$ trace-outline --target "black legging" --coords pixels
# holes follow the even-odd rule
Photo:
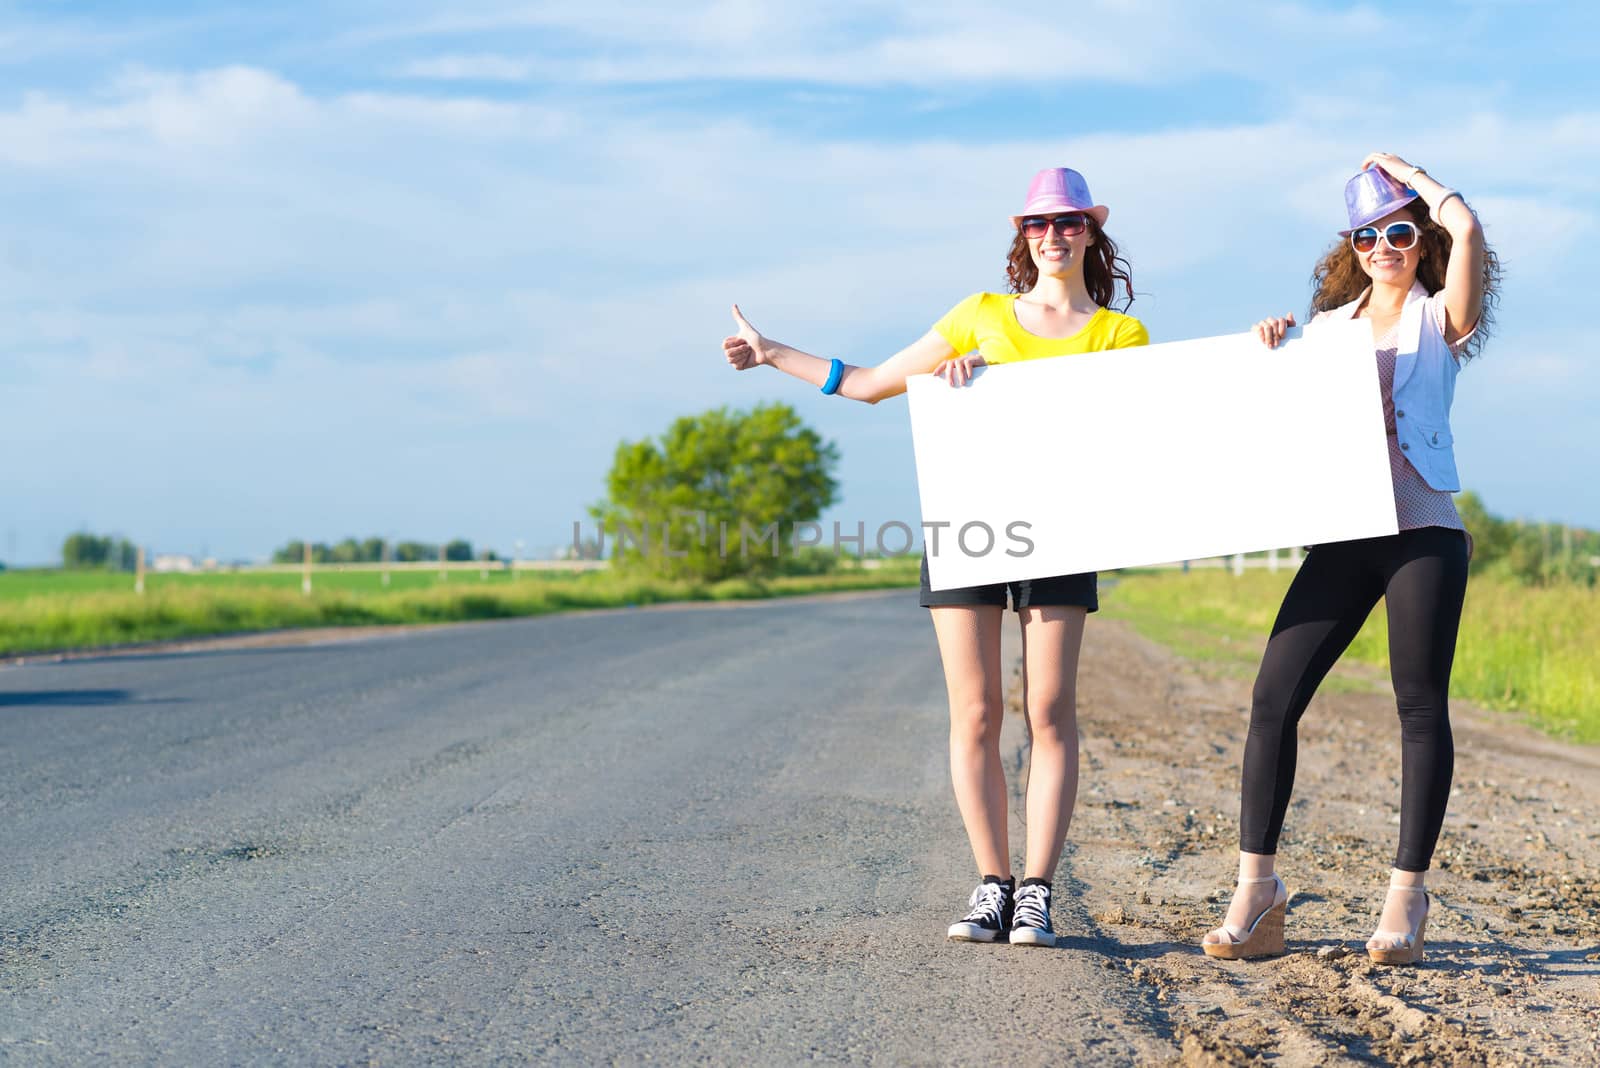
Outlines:
[[[1401,726],[1402,776],[1400,836],[1394,867],[1411,872],[1427,871],[1445,814],[1452,779],[1454,750],[1447,705],[1448,685],[1467,580],[1467,546],[1463,531],[1428,526],[1392,536],[1320,545],[1310,551],[1279,610],[1254,689],[1252,712],[1243,764],[1240,833],[1242,851],[1274,855],[1293,787],[1297,754],[1296,727],[1319,684],[1358,632],[1380,596],[1386,601],[1391,669]]]

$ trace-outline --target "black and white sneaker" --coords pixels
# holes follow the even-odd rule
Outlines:
[[[1043,879],[1029,878],[1016,891],[1010,930],[1010,942],[1015,945],[1054,946],[1056,942],[1049,911],[1051,888]]]
[[[1003,939],[1010,923],[1013,904],[1014,880],[1010,878],[1003,880],[996,876],[986,876],[969,897],[969,913],[960,921],[949,926],[947,938],[955,941],[992,942]]]

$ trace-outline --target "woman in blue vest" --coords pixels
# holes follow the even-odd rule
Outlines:
[[[1414,963],[1422,957],[1429,900],[1423,886],[1449,797],[1454,763],[1447,691],[1466,585],[1470,542],[1450,495],[1459,490],[1448,417],[1458,369],[1479,352],[1490,330],[1500,270],[1477,219],[1459,193],[1397,156],[1374,152],[1345,187],[1349,228],[1313,270],[1315,319],[1365,318],[1371,326],[1386,423],[1399,534],[1317,546],[1308,554],[1280,608],[1256,681],[1242,776],[1239,883],[1222,926],[1206,935],[1202,946],[1208,955],[1236,959],[1281,953],[1288,892],[1274,868],[1277,844],[1292,790],[1296,764],[1296,726],[1317,687],[1382,598],[1388,615],[1391,669],[1401,725],[1402,777],[1399,843],[1376,932],[1366,944],[1370,957],[1381,964]],[[1265,344],[1275,347],[1295,317],[1263,319],[1254,329]]]

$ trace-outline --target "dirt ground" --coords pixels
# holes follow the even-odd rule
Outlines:
[[[1278,866],[1291,890],[1287,956],[1264,961],[1224,962],[1204,957],[1195,947],[1204,932],[1220,922],[1236,871],[1239,764],[1248,720],[1250,672],[1186,661],[1119,623],[1096,617],[1088,628],[1079,684],[1084,776],[1057,895],[1077,893],[1093,918],[1135,951],[1123,965],[1178,1024],[1172,1062],[1190,1065],[1444,1064],[1449,1065],[1600,1064],[1600,749],[1560,744],[1495,714],[1453,704],[1457,759],[1451,805],[1429,884],[1433,896],[1425,963],[1411,969],[1371,965],[1363,947],[1377,920],[1398,830],[1399,730],[1388,680],[1365,669],[1342,667],[1308,712],[1301,729],[1298,779]]]

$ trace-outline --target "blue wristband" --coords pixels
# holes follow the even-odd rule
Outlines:
[[[842,381],[845,365],[842,360],[835,358],[831,362],[830,370],[826,382],[821,388],[821,392],[825,395],[835,395]]]

